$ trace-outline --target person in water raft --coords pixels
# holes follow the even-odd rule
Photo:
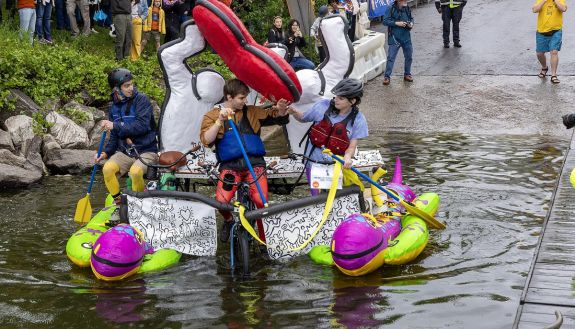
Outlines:
[[[306,156],[315,161],[332,161],[330,156],[322,152],[322,148],[328,148],[335,154],[343,157],[344,163],[344,168],[349,169],[352,164],[352,158],[355,154],[359,139],[364,138],[369,135],[367,122],[364,115],[360,112],[358,106],[363,95],[363,83],[357,79],[347,78],[337,83],[330,92],[335,96],[332,100],[326,99],[320,100],[304,113],[290,107],[288,111],[297,120],[301,122],[314,122],[308,133],[309,138],[305,150]],[[306,172],[309,180],[312,165],[308,162],[306,166]],[[312,189],[312,196],[320,192],[316,189]]]
[[[247,105],[247,97],[250,91],[248,86],[243,81],[236,79],[231,79],[224,84],[223,92],[225,101],[223,106],[215,108],[205,114],[201,125],[200,140],[206,146],[210,147],[215,145],[215,152],[219,163],[220,179],[216,188],[216,200],[225,203],[229,203],[238,187],[234,184],[244,181],[252,182],[253,180],[245,160],[229,122],[229,116],[233,120],[243,140],[246,153],[257,177],[261,175],[258,182],[266,199],[268,190],[267,185],[267,178],[264,172],[266,165],[264,158],[265,153],[265,147],[260,137],[260,130],[262,126],[283,125],[289,123],[289,117],[287,111],[289,103],[282,98],[269,110],[257,106]],[[228,240],[233,222],[231,213],[222,211],[224,222],[219,238],[223,243]],[[255,184],[251,184],[249,193],[251,199],[259,209],[265,205],[259,194]],[[263,226],[261,221],[257,221],[260,237],[263,237]],[[229,181],[233,184],[223,184],[222,181]]]
[[[121,195],[118,177],[129,173],[132,180],[132,190],[138,192],[144,191],[145,184],[144,177],[147,167],[144,163],[156,163],[158,158],[158,148],[156,134],[156,127],[151,102],[145,94],[138,92],[134,84],[131,72],[123,68],[116,68],[108,74],[108,82],[111,89],[112,106],[109,112],[109,119],[100,121],[103,129],[110,132],[110,138],[104,150],[99,157],[95,155],[96,163],[104,159],[108,159],[103,168],[103,174],[106,187],[118,204]],[[138,154],[145,161],[138,160]]]

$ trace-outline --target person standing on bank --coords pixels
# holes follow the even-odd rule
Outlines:
[[[532,9],[533,13],[538,13],[537,29],[536,36],[536,51],[537,57],[541,65],[541,72],[537,75],[541,78],[545,78],[549,69],[546,60],[545,53],[550,51],[551,73],[551,82],[557,84],[561,81],[557,78],[558,56],[558,52],[560,51],[562,43],[562,36],[563,14],[568,9],[564,0],[537,0]]]
[[[132,15],[131,17],[132,7],[131,0],[111,0],[111,12],[113,16],[113,23],[116,33],[115,48],[116,60],[121,60],[129,56],[132,42]]]
[[[396,57],[401,47],[405,59],[404,68],[404,81],[412,82],[413,78],[411,74],[411,69],[413,50],[411,39],[410,32],[414,24],[410,9],[407,4],[407,0],[398,0],[386,10],[383,21],[384,25],[388,26],[388,54],[383,83],[385,85],[389,85],[391,75]]]
[[[453,24],[453,39],[454,47],[460,48],[461,47],[459,31],[459,24],[462,18],[462,13],[463,9],[467,2],[466,0],[435,0],[435,5],[437,9],[438,13],[442,14],[443,28],[443,36],[444,48],[449,48],[450,44],[450,28]]]
[[[110,138],[104,150],[99,157],[95,154],[94,158],[96,163],[103,159],[110,159],[104,164],[103,173],[105,185],[117,204],[121,202],[121,194],[118,177],[128,173],[132,180],[132,190],[136,192],[144,192],[144,176],[148,167],[139,159],[143,159],[147,163],[156,163],[158,159],[158,148],[156,134],[156,126],[151,103],[146,95],[138,92],[134,84],[131,72],[123,68],[116,68],[108,74],[108,82],[112,92],[112,106],[109,112],[109,119],[100,121],[103,129],[110,132]],[[137,150],[138,156],[132,149]]]

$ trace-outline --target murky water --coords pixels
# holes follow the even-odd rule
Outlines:
[[[447,134],[433,135],[385,134],[369,138],[364,147],[380,149],[391,169],[394,155],[401,155],[405,180],[419,192],[436,191],[443,199],[437,218],[448,223],[445,231],[432,231],[428,247],[413,264],[393,267],[386,266],[368,276],[356,278],[343,276],[337,269],[316,265],[304,256],[287,263],[267,264],[255,272],[253,281],[237,281],[223,265],[223,249],[217,257],[188,257],[167,271],[134,278],[118,283],[97,282],[90,271],[73,268],[66,259],[65,246],[67,239],[78,228],[72,218],[76,203],[84,195],[89,177],[49,177],[40,185],[21,192],[0,192],[0,199],[3,209],[0,213],[0,321],[1,328],[111,328],[128,326],[141,328],[244,327],[276,328],[281,327],[357,328],[361,327],[418,328],[509,328],[513,322],[518,303],[548,205],[567,142],[538,136],[502,137]],[[100,207],[105,196],[101,178],[91,197],[93,207]]]

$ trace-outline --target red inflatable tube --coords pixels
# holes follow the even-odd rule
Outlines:
[[[301,86],[294,70],[286,61],[273,51],[258,44],[251,36],[245,27],[232,10],[219,1],[215,0],[198,0],[193,10],[193,17],[200,31],[210,45],[223,60],[237,78],[241,80],[268,99],[285,99],[291,102],[297,102],[301,94]]]

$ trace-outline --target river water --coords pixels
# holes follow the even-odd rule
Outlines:
[[[79,228],[72,219],[77,201],[84,195],[89,177],[47,177],[41,184],[24,191],[0,191],[0,199],[3,209],[0,213],[0,328],[195,328],[199,327],[318,328],[374,328],[509,328],[513,322],[521,294],[568,141],[541,136],[482,136],[458,134],[418,135],[390,133],[371,137],[361,143],[364,149],[378,148],[392,170],[394,155],[401,156],[405,181],[419,192],[436,191],[443,200],[436,218],[447,223],[447,230],[431,232],[429,244],[424,251],[411,265],[385,266],[365,277],[347,277],[334,268],[316,265],[304,255],[289,262],[267,264],[256,270],[251,280],[239,280],[231,275],[224,264],[225,247],[221,245],[217,257],[186,257],[177,265],[163,272],[136,277],[117,283],[98,282],[90,271],[73,268],[66,259],[65,245],[69,236]],[[93,208],[101,207],[104,197],[104,186],[99,176],[91,198]],[[296,189],[296,196],[307,192]]]

